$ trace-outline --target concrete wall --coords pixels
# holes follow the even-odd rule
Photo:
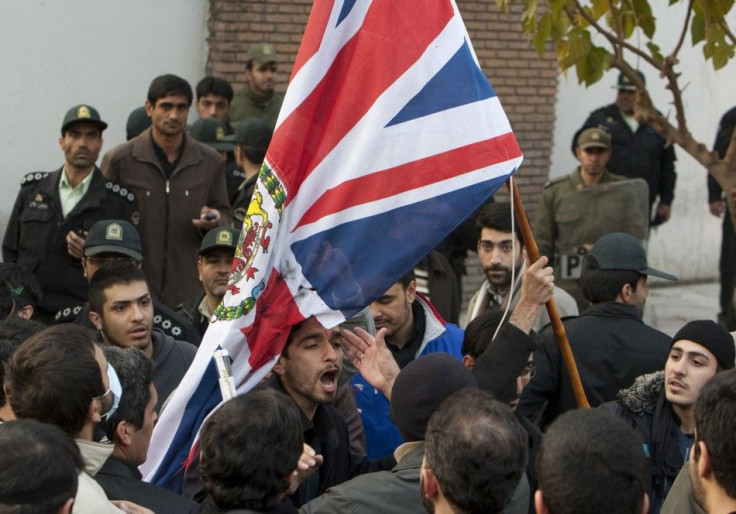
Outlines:
[[[721,235],[720,222],[709,213],[707,206],[706,171],[680,148],[676,148],[677,158],[676,168],[678,175],[672,218],[668,223],[652,231],[649,246],[650,264],[678,275],[681,280],[701,280],[717,277]],[[683,98],[690,130],[696,139],[711,147],[715,138],[718,121],[725,111],[736,105],[736,96],[733,85],[736,81],[736,61],[716,73],[710,64],[706,64],[702,55],[702,45],[692,49],[688,35],[680,55],[681,84],[687,85]],[[557,100],[557,119],[551,169],[551,177],[568,173],[578,164],[570,150],[571,137],[593,109],[615,101],[616,91],[610,87],[615,84],[618,72],[614,70],[608,73],[599,83],[588,89],[578,85],[576,74],[572,70],[567,77],[560,76]],[[663,53],[674,47],[679,32],[666,27],[681,27],[681,6],[666,7],[666,3],[653,2],[652,7],[658,19],[659,34],[658,40]],[[648,89],[657,108],[674,120],[674,110],[669,92],[664,89],[664,83],[654,71],[642,62],[640,67],[646,76]],[[736,12],[728,20],[729,26],[736,25]],[[641,47],[647,41],[642,36]]]
[[[130,110],[144,103],[150,80],[161,73],[173,73],[188,79],[193,86],[203,75],[206,53],[206,20],[209,4],[207,0],[128,0],[124,1],[102,0],[24,0],[20,2],[0,0],[0,113],[0,232],[4,233],[7,220],[20,185],[20,178],[29,171],[57,169],[64,161],[57,142],[62,119],[68,108],[79,103],[89,103],[98,108],[102,117],[110,126],[104,135],[103,153],[125,139],[125,123]]]

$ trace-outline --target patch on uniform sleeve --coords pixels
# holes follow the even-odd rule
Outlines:
[[[21,185],[26,185],[38,182],[47,176],[50,172],[31,172],[22,177],[21,181]]]

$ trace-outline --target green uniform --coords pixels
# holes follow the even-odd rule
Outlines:
[[[255,95],[246,84],[242,90],[235,94],[231,103],[231,108],[229,114],[229,118],[231,122],[238,122],[252,117],[264,119],[274,128],[284,99],[284,94],[274,91],[265,98]]]
[[[593,244],[601,237],[612,232],[625,232],[642,241],[647,238],[647,224],[645,214],[648,197],[648,187],[642,179],[629,179],[606,171],[601,181],[595,185],[586,188],[580,177],[580,168],[570,174],[549,182],[543,191],[534,226],[534,235],[541,254],[554,261],[556,283],[575,298],[581,311],[589,304],[579,290],[575,276],[579,276],[585,244]]]

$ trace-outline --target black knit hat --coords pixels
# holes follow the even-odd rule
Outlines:
[[[729,369],[734,368],[734,362],[736,358],[736,350],[733,337],[723,326],[710,320],[696,320],[688,323],[677,332],[673,338],[672,344],[680,340],[688,340],[698,344],[709,350],[716,358],[719,364],[725,369]]]
[[[477,387],[476,379],[469,370],[465,368],[459,360],[447,353],[432,353],[412,361],[397,376],[391,394],[391,417],[406,441],[423,441],[429,419],[445,398],[457,391],[466,387]]]

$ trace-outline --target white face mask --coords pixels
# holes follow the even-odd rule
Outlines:
[[[102,421],[109,419],[117,411],[122,394],[122,387],[117,374],[115,370],[108,361],[107,372],[109,383],[109,388],[105,395],[112,392],[113,398],[113,403],[108,412],[101,416]]]

